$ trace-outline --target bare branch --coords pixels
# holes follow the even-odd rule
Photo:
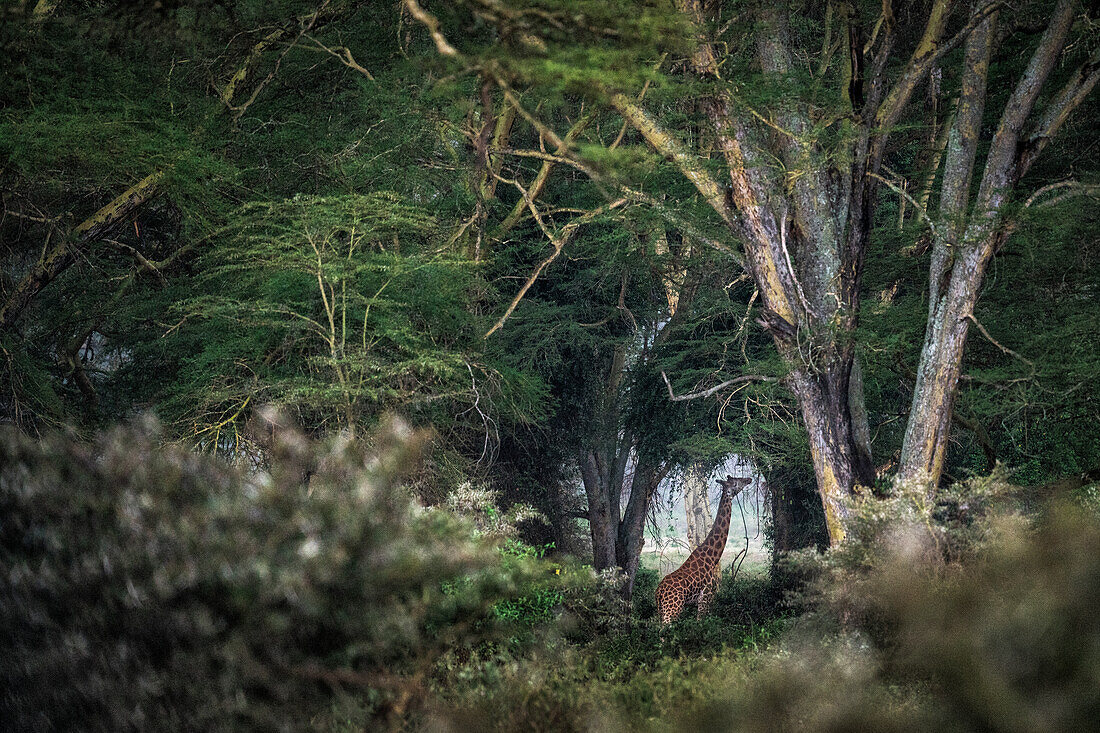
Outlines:
[[[162,272],[138,250],[131,246],[113,239],[105,239],[104,241],[110,246],[128,254],[135,260],[142,269],[154,275],[160,283],[162,288],[167,288],[168,284],[166,279]]]
[[[556,152],[559,156],[567,154],[568,150],[594,117],[591,113],[582,115],[567,132],[563,141],[568,148],[558,148]],[[555,163],[560,161],[552,159],[545,159],[529,189],[532,198],[537,199],[541,193],[544,186]],[[522,199],[514,207],[494,233],[495,237],[500,238],[514,227],[519,221],[526,204]]]
[[[228,96],[223,96],[223,100],[233,111],[232,118],[234,122],[239,121],[258,97],[263,90],[277,75],[284,59],[289,52],[307,32],[311,30],[329,4],[330,0],[325,0],[319,8],[303,22],[300,30],[294,41],[287,45],[277,59],[275,65],[265,78],[258,83],[249,97],[239,106],[232,106],[231,101],[231,89]]]
[[[505,312],[491,328],[483,335],[484,340],[503,327],[506,321],[516,309],[528,290],[532,287],[543,270],[554,261],[583,224],[588,223],[598,216],[626,203],[628,199],[622,198],[593,210],[567,224],[559,235],[552,233],[543,220],[529,192],[518,181],[497,176],[501,182],[512,184],[518,189],[526,202],[536,222],[553,245],[553,252],[538,265],[510,303]]]
[[[1004,353],[1012,356],[1029,366],[1033,376],[1037,370],[1034,362],[1025,358],[1015,351],[1003,345],[996,340],[991,335],[972,313],[968,313],[965,318],[971,320],[985,338],[998,348]]]
[[[937,230],[935,224],[921,205],[909,194],[903,189],[877,173],[868,172],[868,175],[878,180],[909,202],[914,208],[917,213],[928,225],[934,237],[938,236]]]
[[[497,74],[490,71],[495,81],[502,89],[504,95],[508,102],[513,105],[521,116],[538,131],[540,135],[553,144],[561,151],[566,151],[571,147],[554,132],[551,128],[528,112],[506,82]]]
[[[451,58],[461,58],[459,53],[446,39],[440,30],[440,24],[437,18],[423,9],[416,0],[405,0],[405,7],[414,18],[426,27],[430,34],[438,52],[442,55]]]
[[[359,64],[354,58],[350,49],[344,46],[340,46],[331,48],[326,46],[315,38],[306,33],[304,37],[316,44],[317,49],[327,53],[338,59],[342,63],[348,67],[362,74],[369,80],[373,82],[375,79],[369,70]]]
[[[1094,184],[1083,184],[1073,180],[1069,180],[1046,185],[1035,191],[1025,202],[1023,208],[1029,208],[1033,205],[1037,208],[1044,208],[1056,205],[1068,198],[1081,195],[1094,196],[1100,192],[1100,185]],[[1038,204],[1034,203],[1045,194],[1062,189],[1061,193]]]
[[[675,395],[669,379],[664,371],[661,371],[661,375],[666,385],[668,392],[670,401],[684,401],[708,397],[731,385],[739,383],[754,381],[769,382],[777,382],[780,378],[761,375],[745,375],[725,381],[717,385],[706,390],[691,393],[683,395]]]

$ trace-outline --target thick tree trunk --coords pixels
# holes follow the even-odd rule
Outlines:
[[[827,525],[830,543],[835,546],[844,540],[850,515],[848,500],[857,485],[870,485],[873,478],[869,464],[864,466],[856,444],[850,411],[849,380],[841,366],[829,372],[814,374],[805,369],[796,369],[788,376],[788,383],[799,404],[808,434],[812,461]]]
[[[582,451],[578,460],[582,479],[588,502],[588,518],[591,532],[593,566],[598,572],[613,567],[619,567],[625,574],[624,596],[630,600],[644,542],[644,521],[653,496],[668,470],[667,465],[643,459],[636,465],[628,487],[625,481],[625,455],[630,452],[630,446],[624,446],[613,461],[602,460],[594,451]],[[629,496],[625,509],[620,513],[620,498],[626,492]]]
[[[616,491],[611,485],[611,476],[609,472],[603,471],[595,453],[591,451],[583,451],[580,455],[578,461],[587,499],[589,524],[592,543],[592,557],[593,567],[598,571],[616,566],[616,547],[619,519],[617,505],[613,510],[611,498],[612,494],[621,491],[621,483]]]

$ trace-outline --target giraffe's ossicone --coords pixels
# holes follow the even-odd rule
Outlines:
[[[658,586],[656,593],[657,611],[662,625],[667,624],[678,617],[688,602],[697,600],[697,618],[703,618],[717,593],[720,576],[720,560],[727,540],[732,510],[732,499],[752,482],[752,478],[736,478],[727,475],[726,479],[718,482],[722,492],[720,502],[712,529],[702,543],[694,550],[680,567],[667,575]]]

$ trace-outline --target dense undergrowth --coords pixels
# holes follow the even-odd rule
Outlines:
[[[140,423],[102,436],[90,445],[60,434],[36,441],[9,430],[0,437],[0,714],[7,730],[698,730],[1083,730],[1100,717],[1100,533],[1095,489],[1051,498],[1011,486],[999,475],[955,485],[931,503],[907,491],[860,500],[852,542],[833,554],[795,557],[773,578],[745,576],[724,583],[712,615],[660,628],[654,619],[652,570],[639,573],[632,607],[621,601],[615,576],[596,576],[580,563],[519,541],[518,523],[539,520],[523,507],[501,513],[488,492],[458,486],[446,506],[424,509],[403,486],[403,476],[416,465],[424,437],[392,425],[361,442],[340,439],[317,446],[269,415],[270,466],[248,471],[158,443],[155,424]]]

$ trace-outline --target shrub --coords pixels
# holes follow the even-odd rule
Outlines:
[[[89,445],[57,433],[38,442],[8,429],[0,435],[0,708],[9,730],[297,730],[335,714],[333,702],[354,693],[359,724],[409,714],[425,696],[427,672],[444,651],[462,642],[501,638],[509,633],[490,610],[546,578],[546,570],[529,557],[502,565],[498,545],[450,511],[420,508],[400,485],[400,476],[415,464],[425,437],[392,423],[364,443],[343,439],[316,446],[269,415],[275,438],[269,470],[249,474],[209,457],[157,444],[157,426],[148,419],[104,435]],[[305,465],[319,467],[306,486],[301,480]],[[459,591],[444,592],[444,585],[463,579]]]

